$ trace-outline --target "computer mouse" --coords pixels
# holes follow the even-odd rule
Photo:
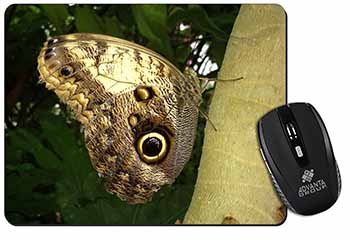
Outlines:
[[[276,190],[280,197],[287,207],[296,213],[304,215],[312,215],[326,210],[332,206],[338,198],[341,188],[341,180],[339,170],[334,155],[330,139],[325,126],[320,116],[314,107],[308,103],[293,103],[278,107],[264,115],[258,122],[258,138],[261,146],[260,150],[270,174]]]

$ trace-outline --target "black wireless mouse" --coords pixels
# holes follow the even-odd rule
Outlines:
[[[320,116],[316,110],[311,104],[305,103],[295,103],[282,106],[275,109],[263,116],[258,123],[258,136],[260,143],[262,155],[276,189],[285,205],[293,211],[299,214],[306,215],[312,215],[326,210],[332,206],[336,201],[340,193],[341,185],[340,175],[326,128]]]

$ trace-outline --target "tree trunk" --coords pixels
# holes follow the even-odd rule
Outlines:
[[[276,195],[267,170],[260,155],[256,129],[258,120],[270,110],[286,102],[286,16],[284,11],[279,5],[242,5],[227,46],[224,61],[218,77],[221,80],[228,80],[243,77],[241,81],[218,81],[210,109],[209,117],[219,131],[215,131],[208,123],[205,132],[203,151],[197,182],[191,204],[184,220],[184,224],[219,224],[223,223],[236,224],[279,224],[285,219],[286,213],[285,208]]]

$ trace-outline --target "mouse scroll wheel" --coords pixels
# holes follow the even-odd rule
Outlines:
[[[298,138],[297,137],[296,131],[294,125],[291,123],[287,123],[286,125],[286,129],[289,137],[291,140]]]

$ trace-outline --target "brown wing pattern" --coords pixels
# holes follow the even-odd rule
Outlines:
[[[70,106],[76,114],[76,119],[85,125],[85,142],[93,165],[99,174],[105,178],[107,191],[118,195],[121,199],[133,204],[149,201],[155,191],[165,184],[171,184],[179,174],[190,157],[194,141],[198,115],[198,105],[200,101],[200,91],[198,83],[194,77],[184,75],[163,57],[148,49],[127,41],[103,35],[89,34],[70,34],[49,39],[44,45],[38,58],[38,68],[41,80],[45,83],[47,88],[54,91],[62,101]]]

